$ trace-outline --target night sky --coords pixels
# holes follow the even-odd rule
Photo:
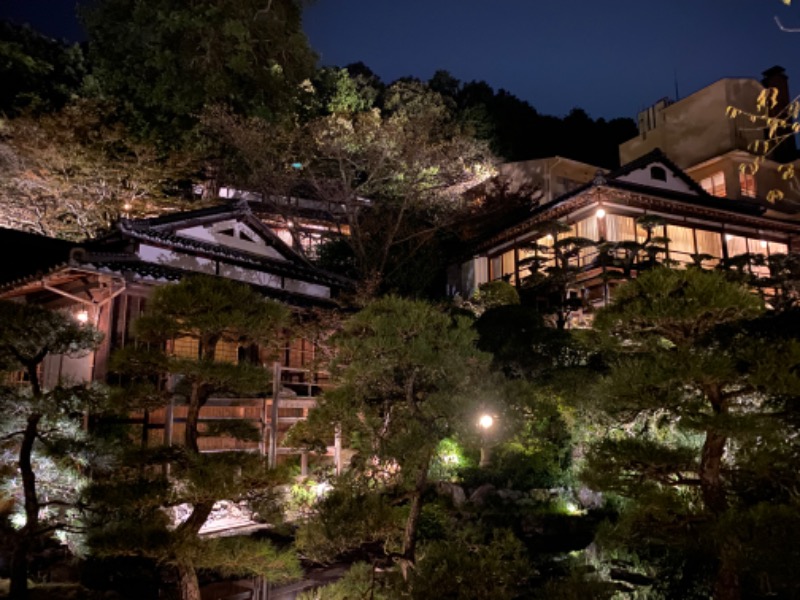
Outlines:
[[[305,12],[305,29],[323,65],[343,65],[362,60],[386,82],[409,75],[427,79],[438,69],[445,69],[463,81],[484,80],[496,89],[502,88],[530,102],[540,113],[562,115],[577,105],[594,117],[631,117],[663,96],[674,97],[676,76],[681,97],[724,77],[759,77],[764,69],[779,63],[788,70],[792,93],[800,93],[800,65],[796,60],[800,46],[800,33],[780,33],[773,19],[777,15],[786,26],[800,27],[800,5],[788,8],[779,0],[613,0],[599,1],[575,0],[316,0]],[[75,0],[0,0],[0,17],[28,23],[52,36],[80,39],[82,34],[74,16]]]

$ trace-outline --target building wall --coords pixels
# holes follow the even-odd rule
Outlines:
[[[548,202],[580,186],[593,180],[598,172],[603,170],[591,165],[563,157],[556,156],[547,158],[501,164],[498,169],[498,175],[493,184],[486,192],[490,195],[502,192],[513,194],[522,193],[526,195],[539,197],[541,203]]]
[[[754,127],[746,117],[740,115],[736,120],[728,118],[726,110],[729,105],[746,110],[755,110],[757,97],[764,87],[754,79],[728,79],[720,80],[673,104],[657,106],[654,112],[655,128],[650,130],[641,130],[637,137],[620,145],[620,163],[625,164],[659,148],[681,168],[686,168],[735,149],[746,150],[749,143],[763,137],[763,131]]]

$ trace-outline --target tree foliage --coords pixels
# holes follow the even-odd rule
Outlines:
[[[480,401],[473,392],[485,373],[486,357],[476,350],[474,333],[464,317],[454,318],[423,302],[387,297],[372,303],[345,323],[343,331],[335,337],[337,353],[334,369],[337,386],[325,395],[310,419],[324,429],[334,423],[339,424],[358,453],[352,465],[366,491],[384,489],[393,490],[408,499],[408,509],[399,557],[403,566],[414,562],[420,516],[434,452],[440,441],[462,428],[474,428]]]
[[[131,448],[121,454],[114,469],[97,478],[93,490],[97,525],[92,539],[95,550],[104,554],[143,554],[176,566],[183,600],[200,598],[196,568],[218,569],[223,573],[283,579],[298,574],[296,558],[289,553],[275,551],[265,542],[205,542],[197,536],[218,500],[250,503],[252,507],[268,506],[281,474],[268,468],[264,457],[239,452],[201,453],[201,437],[219,431],[200,422],[200,411],[212,395],[243,395],[266,394],[270,374],[262,366],[215,361],[218,342],[225,341],[247,346],[256,342],[269,348],[287,324],[288,312],[282,305],[266,300],[247,285],[220,278],[196,276],[156,289],[147,313],[137,320],[135,330],[140,347],[127,347],[114,358],[115,369],[127,378],[141,381],[151,400],[185,405],[187,413],[180,447]],[[195,357],[171,355],[164,350],[177,339],[191,340],[198,350]],[[187,514],[179,525],[173,529],[164,509],[185,505]],[[248,433],[246,428],[225,427],[226,435]],[[136,502],[122,502],[120,493],[136,498]],[[136,393],[129,400],[140,404],[143,397]]]
[[[315,58],[301,28],[301,4],[295,0],[226,0],[222,2],[203,0],[194,2],[151,0],[95,0],[84,9],[84,19],[90,39],[90,52],[97,81],[101,88],[130,107],[138,131],[172,145],[181,142],[180,137],[193,128],[204,105],[223,104],[240,114],[261,115],[272,119],[290,109],[297,85],[312,74]]]
[[[186,207],[186,197],[192,198],[190,178],[197,165],[191,156],[174,153],[169,157],[157,152],[151,145],[133,141],[115,114],[114,105],[88,100],[79,100],[56,112],[34,117],[23,116],[0,123],[0,225],[59,238],[82,240],[105,231],[122,215],[149,215],[169,208]]]
[[[255,118],[243,118],[226,111],[209,111],[204,123],[229,150],[226,177],[243,189],[255,191],[279,213],[286,211],[286,198],[313,199],[340,228],[351,256],[353,270],[361,279],[389,281],[432,241],[436,232],[454,219],[462,205],[460,193],[492,172],[492,158],[485,146],[466,135],[449,112],[442,98],[416,82],[398,82],[384,90],[381,108],[362,109],[363,103],[336,101],[331,106],[339,111],[287,126]],[[341,87],[351,80],[341,75],[336,83]]]
[[[60,381],[53,389],[46,389],[40,380],[40,369],[46,357],[60,355],[78,357],[89,353],[102,339],[94,329],[80,324],[69,315],[36,306],[1,301],[0,308],[0,375],[20,370],[29,384],[17,388],[0,386],[0,408],[4,415],[0,431],[0,447],[2,454],[3,490],[17,505],[10,570],[11,576],[10,597],[14,600],[27,598],[28,574],[28,554],[43,536],[57,532],[77,531],[79,527],[79,496],[85,483],[85,476],[91,454],[88,450],[86,431],[82,428],[84,411],[101,409],[103,395],[79,382]]]
[[[605,350],[616,354],[608,374],[593,396],[608,419],[609,432],[590,449],[583,477],[590,486],[631,500],[614,535],[630,548],[637,547],[639,556],[656,557],[671,553],[689,553],[699,538],[709,560],[705,567],[708,577],[697,580],[716,598],[757,597],[760,577],[785,582],[788,574],[777,560],[768,571],[755,570],[750,555],[774,550],[761,547],[747,532],[748,523],[774,508],[778,513],[797,505],[793,493],[778,493],[773,485],[766,496],[755,492],[754,481],[784,480],[783,460],[796,453],[795,436],[794,399],[800,390],[796,369],[800,361],[800,347],[793,335],[764,335],[757,332],[778,317],[762,317],[761,299],[742,286],[726,280],[724,272],[705,272],[692,268],[680,272],[659,267],[620,287],[611,305],[598,314],[594,324],[610,344]]]

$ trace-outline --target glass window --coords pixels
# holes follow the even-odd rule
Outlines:
[[[215,361],[238,364],[238,343],[221,340],[217,342],[215,349]]]
[[[697,253],[710,255],[716,258],[722,258],[722,237],[720,233],[697,229],[695,232],[697,244]],[[718,261],[707,261],[703,265],[714,265]]]
[[[606,236],[608,241],[618,242],[619,241],[636,241],[636,230],[634,218],[618,215],[612,215],[610,214],[605,216],[606,228]],[[642,229],[642,241],[647,233]]]
[[[183,337],[179,337],[174,340],[173,347],[173,353],[177,358],[195,359],[199,359],[199,340],[192,337],[185,336]]]
[[[748,251],[746,238],[729,234],[725,234],[725,238],[729,257],[732,258],[739,255],[747,253]]]
[[[671,225],[667,225],[667,236],[669,239],[669,253],[671,259],[684,263],[689,263],[693,262],[690,255],[695,253],[693,230],[689,228]]]
[[[578,237],[595,241],[599,240],[598,217],[591,217],[576,223],[576,232]],[[587,247],[581,249],[579,253],[579,262],[581,266],[588,264],[593,261],[597,253],[597,249],[593,247]]]
[[[518,253],[520,264],[527,260],[537,255],[537,254],[532,248],[526,247],[522,247],[518,249]],[[522,280],[530,275],[531,271],[530,266],[526,266],[519,269],[518,277]],[[539,243],[538,241],[534,243]]]
[[[722,171],[718,171],[710,176],[705,178],[700,181],[700,185],[705,191],[711,195],[719,197],[725,197],[727,194],[724,174]]]
[[[490,279],[493,280],[501,279],[502,275],[502,256],[495,256],[490,259]]]
[[[774,242],[768,242],[768,251],[770,255],[779,254],[788,254],[788,248],[787,244]]]
[[[513,248],[502,255],[502,272],[503,276],[510,276],[509,280],[512,284],[516,282],[516,273],[515,254]]]
[[[740,171],[739,176],[740,187],[742,196],[754,198],[756,197],[756,187],[754,175],[752,173]]]

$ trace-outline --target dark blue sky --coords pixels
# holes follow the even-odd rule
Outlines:
[[[317,0],[306,10],[305,25],[311,44],[320,55],[322,65],[341,65],[362,60],[387,82],[407,74],[427,80],[436,69],[445,69],[463,81],[484,80],[495,88],[504,88],[530,103],[542,113],[562,115],[577,105],[594,117],[636,116],[638,111],[664,96],[675,96],[675,73],[682,97],[724,76],[759,77],[762,70],[779,63],[788,69],[791,91],[800,93],[800,66],[795,59],[800,48],[800,34],[780,33],[772,17],[779,16],[786,25],[800,26],[800,7],[787,7],[779,0],[608,0],[604,2],[581,0]],[[44,33],[75,39],[80,33],[73,16],[75,0],[0,0],[0,16],[29,22]]]

